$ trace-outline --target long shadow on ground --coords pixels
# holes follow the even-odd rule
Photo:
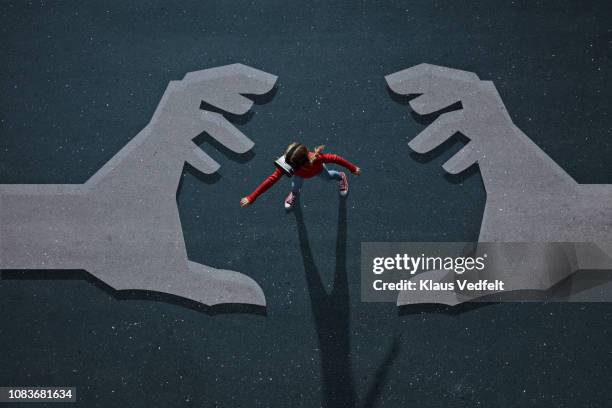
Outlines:
[[[323,283],[314,259],[309,241],[307,230],[299,203],[294,208],[299,240],[312,310],[314,316],[320,351],[322,382],[322,406],[328,408],[348,408],[358,406],[352,372],[350,353],[350,301],[346,262],[347,232],[347,220],[346,199],[340,199],[338,215],[338,229],[336,243],[336,260],[332,290],[328,294]],[[396,337],[382,364],[375,372],[374,380],[366,394],[363,406],[365,408],[374,406],[380,394],[392,363],[399,352],[400,338]]]

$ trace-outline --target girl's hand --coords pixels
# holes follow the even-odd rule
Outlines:
[[[241,208],[242,207],[246,207],[250,205],[251,203],[251,202],[247,197],[243,197],[240,201]]]
[[[355,171],[352,173],[358,176],[362,175],[361,174],[361,171],[360,167],[356,167]]]

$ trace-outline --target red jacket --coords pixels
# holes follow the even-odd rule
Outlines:
[[[342,166],[354,173],[357,168],[356,166],[340,156],[333,154],[319,154],[311,164],[307,164],[299,168],[294,174],[295,175],[304,178],[311,178],[319,174],[323,169],[323,164],[328,163],[334,163]],[[283,173],[277,168],[262,184],[246,198],[252,203],[262,194],[275,184],[279,180]],[[308,157],[313,158],[314,153],[310,152]]]

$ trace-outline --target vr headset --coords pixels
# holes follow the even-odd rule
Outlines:
[[[290,164],[286,162],[285,155],[283,155],[277,159],[274,163],[276,167],[282,171],[286,176],[290,177],[294,174],[296,169]]]
[[[288,151],[280,157],[274,162],[275,166],[283,172],[286,176],[291,177],[295,172],[299,168],[286,161],[286,157],[290,155],[301,145],[297,144]]]

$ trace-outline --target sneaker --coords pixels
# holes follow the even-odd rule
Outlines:
[[[287,210],[291,209],[294,205],[297,198],[297,195],[292,192],[290,192],[288,196],[286,198],[284,202],[285,209]]]
[[[341,171],[340,176],[341,174],[341,179],[338,183],[338,188],[340,196],[344,197],[348,194],[348,190],[349,190],[347,178],[345,173]]]

